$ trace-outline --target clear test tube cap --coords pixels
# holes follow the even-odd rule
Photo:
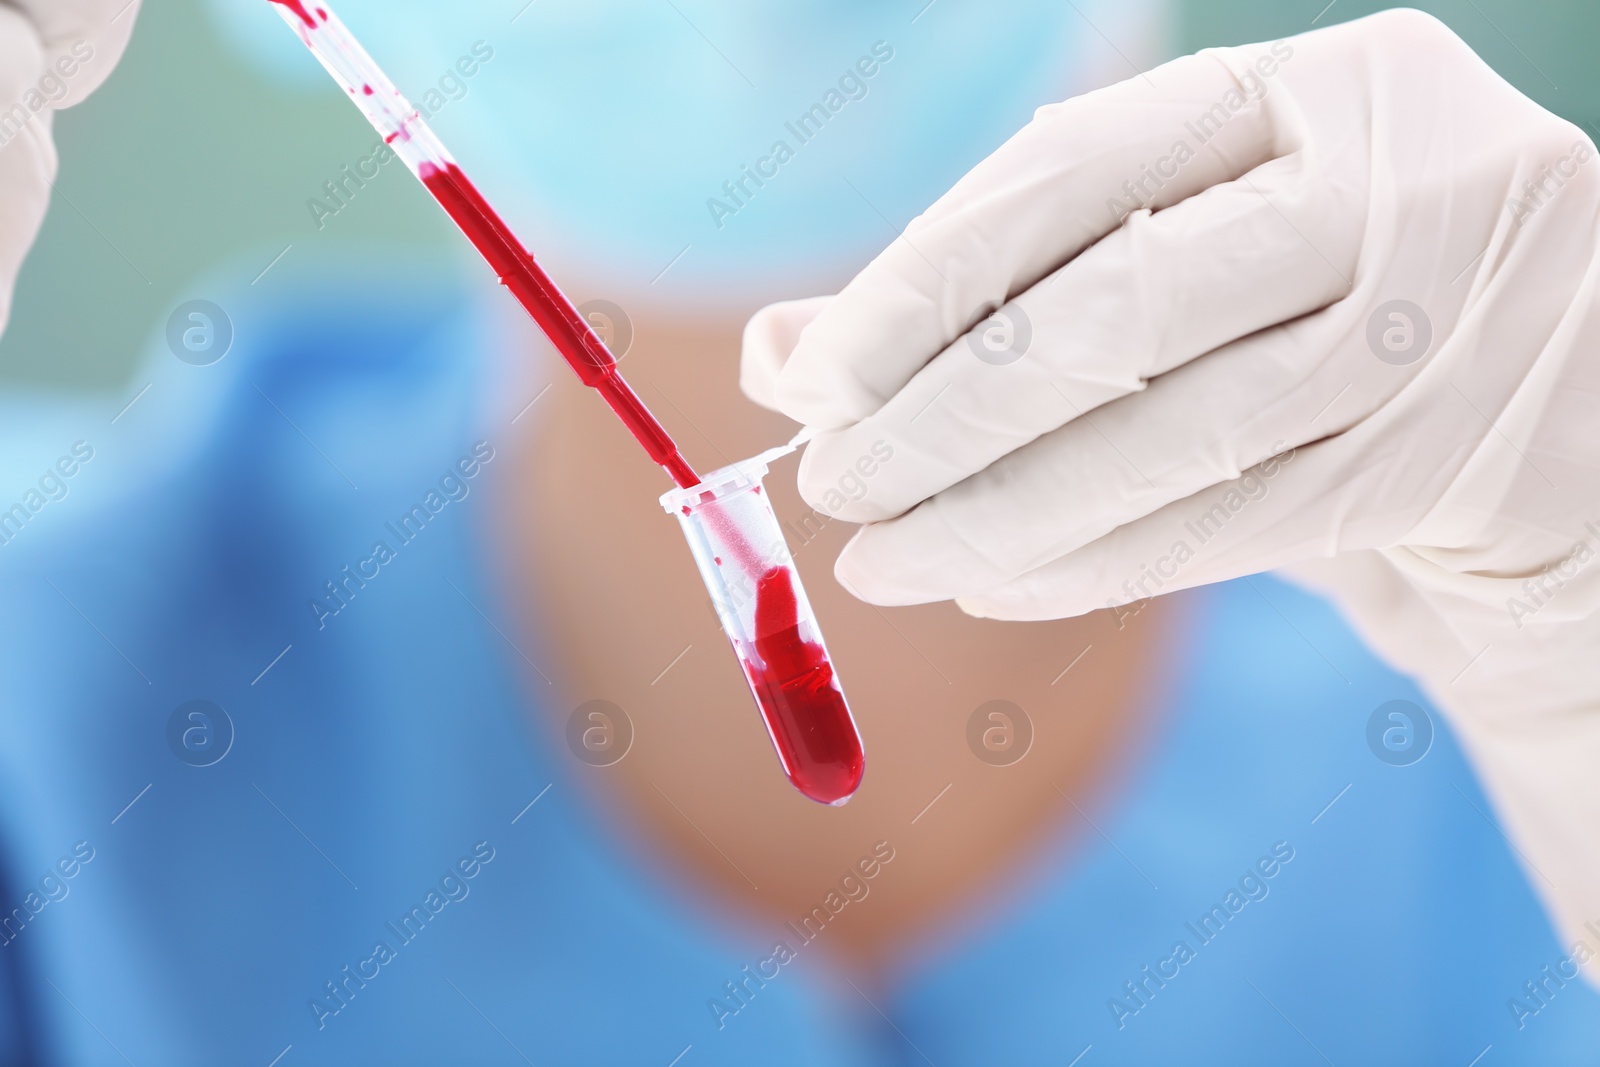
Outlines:
[[[864,767],[861,740],[777,518],[762,483],[772,452],[706,474],[698,486],[670,491],[660,498],[664,509],[678,519],[718,617],[736,653],[787,777],[806,797],[830,805],[844,804],[859,786]]]

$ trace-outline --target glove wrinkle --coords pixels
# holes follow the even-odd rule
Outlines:
[[[1512,89],[1435,17],[1400,8],[1272,43],[1209,51],[1079,99],[1047,107],[906,231],[941,274],[898,243],[869,265],[810,326],[779,375],[786,412],[835,431],[813,441],[800,474],[808,499],[845,476],[867,444],[892,441],[895,456],[839,518],[871,522],[844,549],[835,572],[862,596],[889,605],[953,598],[970,614],[1026,621],[1111,609],[1121,617],[1143,598],[1287,567],[1334,600],[1384,656],[1417,679],[1456,725],[1540,897],[1569,940],[1600,915],[1600,785],[1600,436],[1594,432],[1600,373],[1600,165],[1589,137]],[[1005,301],[999,312],[1030,328],[1025,352],[975,348],[974,319]]]

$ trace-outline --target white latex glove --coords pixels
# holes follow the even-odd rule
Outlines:
[[[1070,616],[1109,606],[1124,615],[1148,596],[1284,566],[1337,601],[1380,653],[1417,676],[1464,736],[1539,891],[1568,936],[1599,950],[1600,850],[1600,392],[1600,310],[1596,306],[1600,165],[1588,137],[1511,89],[1436,19],[1394,11],[1276,43],[1210,51],[1050,108],[957,184],[835,298],[770,307],[747,328],[744,381],[754,397],[822,430],[801,462],[801,492],[814,506],[866,526],[841,555],[835,571],[849,590],[883,605],[957,598],[969,612],[1010,620]],[[977,323],[1002,302],[1006,323]]]
[[[59,164],[51,135],[53,112],[78,103],[102,83],[119,60],[133,28],[140,0],[8,0],[0,3],[0,331],[8,320],[17,273],[42,224]]]

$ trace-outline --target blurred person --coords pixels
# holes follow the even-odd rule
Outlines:
[[[900,46],[868,8],[696,16],[604,5],[556,11],[533,44],[500,46],[502,88],[458,109],[463,159],[486,158],[484,188],[587,286],[611,275],[634,337],[623,367],[697,458],[739,458],[787,436],[793,425],[740,400],[736,356],[745,333],[746,386],[758,399],[835,431],[803,464],[807,503],[770,478],[868,746],[867,781],[845,809],[813,806],[784,782],[679,538],[655,502],[661,480],[563,366],[524,363],[536,340],[485,300],[481,264],[455,273],[385,255],[331,258],[264,292],[217,280],[232,339],[219,358],[160,339],[142,407],[13,413],[21,444],[8,457],[28,520],[7,533],[6,589],[31,621],[11,626],[6,896],[19,904],[5,944],[16,1062],[345,1062],[1065,1062],[1089,1054],[1112,1062],[1468,1059],[1511,1026],[1529,1062],[1567,1062],[1598,1025],[1592,993],[1567,976],[1572,947],[1556,944],[1446,734],[1404,775],[1375,759],[1364,731],[1372,708],[1400,697],[1424,729],[1423,695],[1364,651],[1324,605],[1272,582],[1237,582],[1177,607],[1141,598],[1077,620],[993,623],[939,605],[882,613],[824,580],[850,518],[889,519],[926,480],[928,445],[913,440],[859,489],[826,463],[861,418],[800,406],[858,399],[843,388],[805,392],[813,301],[743,318],[760,300],[821,287],[880,238],[860,232],[932,199],[1090,62],[1075,15],[1046,8],[916,18]],[[733,177],[782,121],[837,84],[848,103],[789,170],[737,203],[705,177],[710,154]],[[415,54],[455,16],[408,4],[368,35],[375,52]],[[572,740],[589,700],[616,704],[631,740],[614,763]],[[874,335],[875,289],[826,348],[847,369]],[[729,93],[744,72],[714,68],[714,40],[761,72],[753,102]],[[871,570],[886,582],[930,554],[915,543]],[[1293,498],[1288,460],[1245,499]],[[908,368],[932,330],[893,316]],[[860,54],[879,59],[875,84],[838,82]],[[986,298],[937,319],[957,339]],[[595,158],[549,151],[604,129]],[[844,182],[837,168],[871,149],[876,165]],[[1362,51],[1317,68],[1349,79]],[[1028,617],[1073,612],[1050,600]]]

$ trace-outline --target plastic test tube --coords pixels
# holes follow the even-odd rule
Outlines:
[[[704,475],[700,485],[668,492],[660,498],[664,508],[678,519],[722,625],[740,662],[787,777],[808,798],[830,805],[844,804],[859,786],[865,765],[862,744],[779,524],[762,484],[770,459],[789,449],[778,449]]]

